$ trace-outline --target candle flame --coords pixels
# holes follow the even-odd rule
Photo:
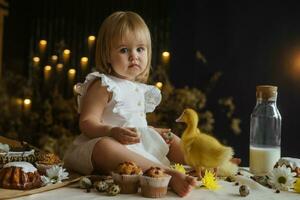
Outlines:
[[[52,67],[50,65],[46,65],[44,68],[45,71],[51,71]]]
[[[33,57],[33,62],[37,63],[41,60],[40,59],[39,57]]]
[[[167,51],[166,51],[162,53],[162,56],[166,58],[168,58],[170,55],[171,54]]]
[[[63,64],[61,63],[59,63],[55,66],[58,68],[56,69],[60,71],[63,67]]]
[[[46,46],[44,45],[47,45],[47,41],[45,40],[40,40],[39,44],[40,42],[40,45]]]
[[[88,58],[86,57],[82,57],[81,60],[83,62],[88,62]]]
[[[44,69],[46,70],[44,71],[51,71],[52,67],[50,65],[46,65]]]
[[[72,52],[68,49],[65,49],[63,52],[63,54],[68,55]]]
[[[31,103],[31,99],[26,98],[26,100],[25,98],[23,102],[24,104],[25,105],[30,105]]]
[[[69,69],[68,71],[69,75],[75,75],[76,74],[76,70],[74,69]]]
[[[88,40],[91,41],[95,41],[96,37],[92,35],[88,37]]]
[[[58,56],[56,55],[52,55],[51,58],[53,61],[57,61],[58,60]]]

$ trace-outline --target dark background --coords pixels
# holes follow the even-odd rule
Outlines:
[[[244,164],[248,163],[248,154],[250,114],[256,103],[255,94],[255,86],[261,84],[270,84],[278,86],[278,97],[277,106],[282,116],[282,156],[299,157],[298,132],[300,104],[300,77],[299,64],[294,64],[299,56],[300,23],[300,14],[297,9],[300,5],[294,1],[207,1],[190,1],[190,3],[183,3],[179,1],[173,5],[171,37],[172,71],[171,76],[175,85],[180,86],[188,85],[198,87],[208,78],[204,75],[216,70],[221,70],[223,75],[217,86],[216,94],[212,94],[211,98],[216,98],[223,95],[233,95],[238,115],[242,119],[241,126],[243,131],[240,137],[223,136],[227,133],[215,132],[220,137],[227,137],[229,143],[236,148],[236,154],[244,159]],[[207,64],[200,63],[195,57],[195,50],[199,50],[206,56]]]
[[[37,19],[46,20],[59,16],[63,18],[69,15],[78,18],[79,27],[74,31],[79,31],[80,27],[84,27],[84,36],[96,32],[103,19],[112,12],[116,10],[132,10],[137,12],[144,18],[152,33],[154,50],[154,65],[158,63],[158,55],[164,50],[169,50],[171,54],[170,75],[173,84],[178,87],[188,86],[202,88],[206,83],[212,73],[219,70],[224,74],[208,98],[216,99],[222,96],[233,96],[236,107],[236,114],[241,120],[242,133],[238,136],[217,131],[224,125],[220,122],[216,124],[215,133],[219,138],[224,138],[235,148],[236,156],[243,158],[243,165],[248,165],[249,133],[250,114],[255,105],[255,86],[261,84],[273,84],[279,87],[277,104],[283,118],[282,129],[282,156],[299,157],[298,142],[298,130],[300,106],[300,72],[294,69],[299,66],[294,61],[299,57],[300,21],[299,3],[295,1],[210,1],[206,0],[200,1],[193,0],[185,1],[114,1],[104,2],[91,0],[87,1],[43,1],[11,1],[10,3],[10,15],[5,19],[4,40],[4,72],[9,69],[28,75],[29,63],[35,47],[31,42],[47,35],[47,30],[36,32]],[[203,63],[195,58],[196,51],[200,51],[207,59],[207,63]]]

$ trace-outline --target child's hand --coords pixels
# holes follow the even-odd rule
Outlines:
[[[110,131],[110,136],[112,137],[122,144],[126,144],[124,145],[139,143],[140,141],[140,135],[137,131],[136,128],[113,127]]]
[[[171,129],[167,128],[154,128],[162,137],[168,145],[169,144],[173,141],[173,139],[174,137],[172,131],[171,133]]]

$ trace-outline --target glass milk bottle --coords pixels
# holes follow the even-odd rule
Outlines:
[[[268,85],[261,85],[256,87],[256,105],[251,115],[250,130],[250,172],[256,175],[264,175],[273,169],[274,166],[281,156],[281,116],[278,109],[276,105],[277,95],[277,87]]]

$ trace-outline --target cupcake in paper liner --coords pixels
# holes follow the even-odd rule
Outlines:
[[[63,166],[63,163],[58,156],[52,153],[46,153],[40,152],[37,156],[37,162],[36,160],[35,164],[38,170],[41,174],[46,174],[46,170],[51,168],[52,167],[56,165],[59,166]]]
[[[168,185],[171,178],[171,176],[164,173],[164,170],[158,167],[152,167],[150,168],[144,172],[143,176],[140,176],[141,193],[143,197],[158,198],[165,196],[167,193]]]
[[[123,162],[125,163],[120,163],[117,168],[113,173],[112,171],[112,175],[114,182],[120,186],[121,192],[123,194],[131,194],[136,193],[138,192],[139,184],[139,177],[142,173],[142,169],[132,162]]]

